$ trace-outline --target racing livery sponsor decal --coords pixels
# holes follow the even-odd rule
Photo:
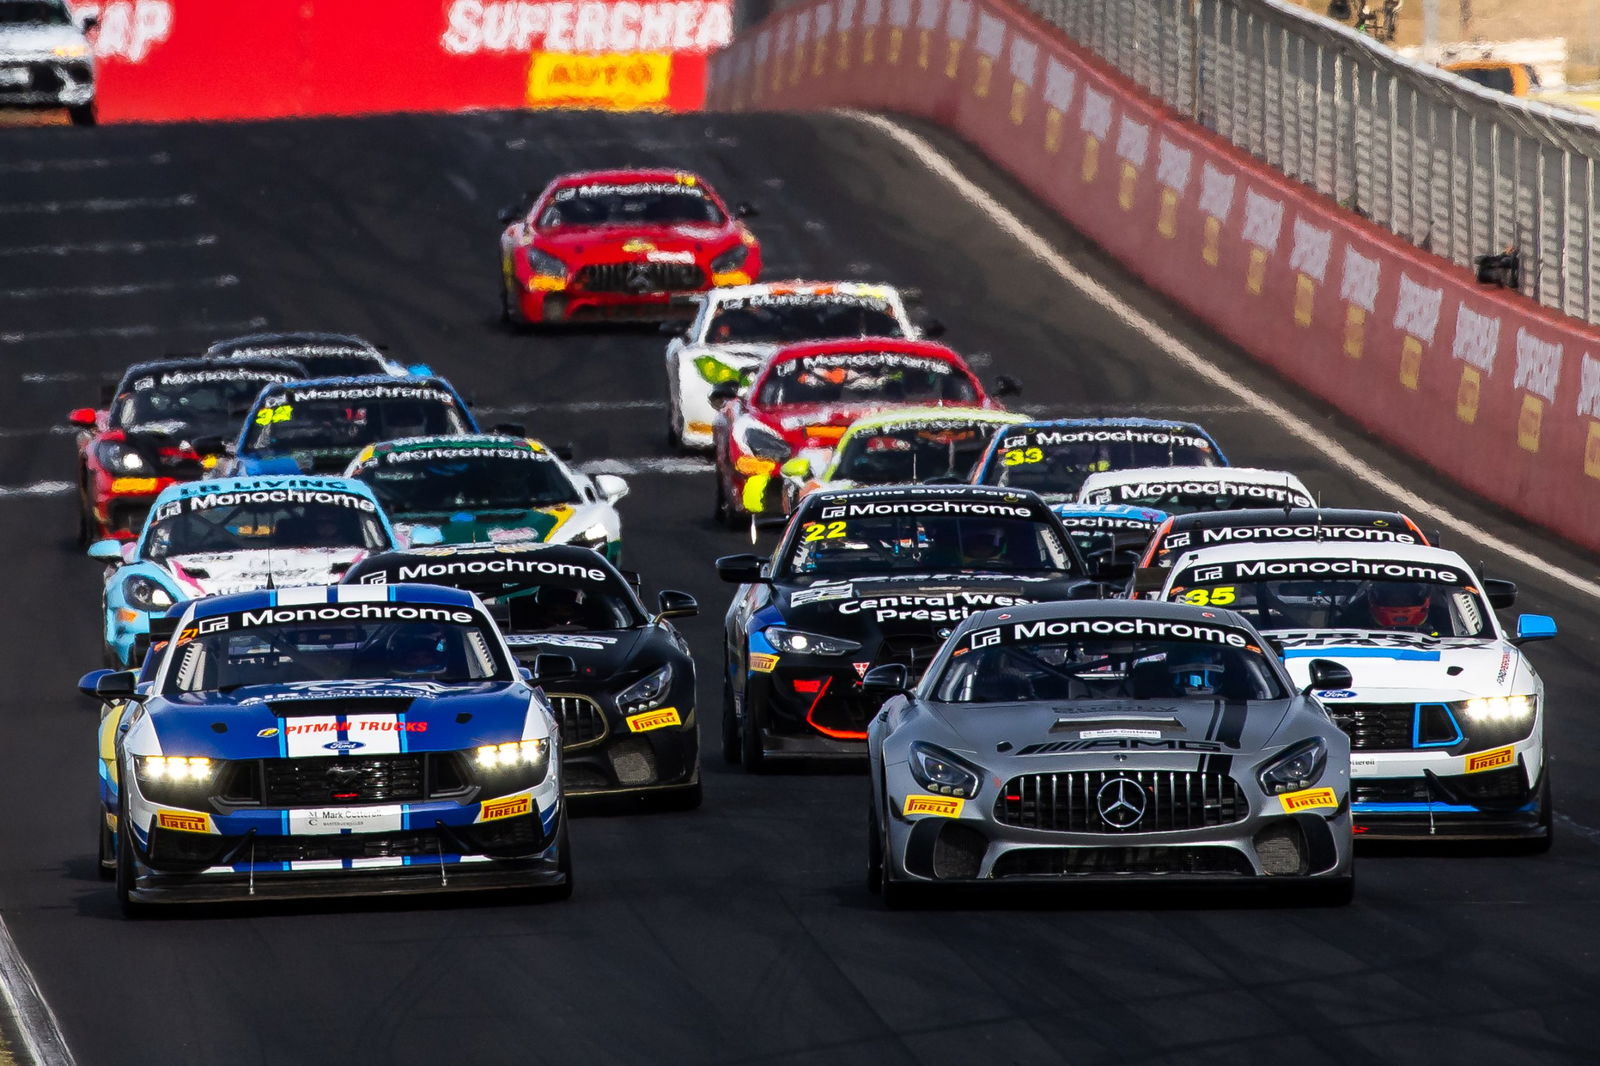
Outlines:
[[[1348,699],[1357,697],[1358,694],[1354,691],[1342,689],[1336,689],[1332,690],[1323,690],[1315,692],[1315,696],[1320,699]]]
[[[1079,739],[1098,739],[1113,738],[1136,739],[1158,739],[1162,736],[1159,730],[1149,729],[1119,728],[1080,730]]]
[[[1243,542],[1269,542],[1314,540],[1325,541],[1384,542],[1419,544],[1420,540],[1411,529],[1403,527],[1371,525],[1351,526],[1306,523],[1297,525],[1231,526],[1175,531],[1163,539],[1160,550],[1163,555],[1173,550]]]
[[[994,516],[1027,518],[1035,515],[1034,509],[1017,497],[1018,503],[1010,503],[980,499],[923,499],[892,501],[850,500],[841,504],[831,504],[821,508],[819,516],[823,521],[867,517],[914,515]]]
[[[1075,618],[1071,619],[1044,619],[973,631],[967,638],[972,651],[1002,643],[1042,640],[1066,637],[1120,637],[1201,642],[1244,648],[1254,646],[1247,633],[1221,624],[1203,624],[1147,618]]]
[[[1144,531],[1160,524],[1161,519],[1149,519],[1100,515],[1060,515],[1063,525],[1070,530]]]
[[[663,728],[683,725],[676,707],[667,707],[634,715],[626,719],[630,732],[641,733]]]
[[[449,461],[465,459],[488,458],[522,460],[538,462],[552,462],[555,458],[550,452],[525,447],[463,445],[455,447],[437,447],[387,451],[375,456],[378,461],[394,465],[410,462],[423,462],[441,460]]]
[[[1466,574],[1447,567],[1423,563],[1347,558],[1320,558],[1314,559],[1243,560],[1208,564],[1192,567],[1175,580],[1175,584],[1205,584],[1259,581],[1313,577],[1341,577],[1459,585],[1464,582]]]
[[[400,829],[403,818],[402,805],[388,804],[374,806],[297,809],[288,812],[290,833],[304,833],[330,835],[352,832],[377,832]]]
[[[367,584],[384,584],[391,580],[401,583],[412,582],[431,583],[438,578],[469,576],[518,576],[575,578],[595,582],[606,582],[609,576],[603,569],[566,562],[510,557],[489,557],[485,558],[459,558],[444,562],[410,563],[401,562],[387,569],[364,575],[360,582]]]
[[[296,404],[307,401],[324,400],[414,399],[431,400],[451,405],[455,405],[455,398],[449,391],[429,386],[374,384],[354,386],[319,386],[285,389],[280,393],[265,398],[262,402],[263,407],[270,408],[285,404]]]
[[[353,508],[371,513],[377,513],[377,505],[367,497],[354,493],[323,489],[272,488],[268,489],[221,491],[211,490],[186,495],[162,505],[151,517],[151,521],[158,521],[186,512],[196,512],[214,508],[270,504],[319,504]]]
[[[241,611],[224,617],[242,628],[340,621],[419,621],[467,625],[481,620],[473,612],[459,608],[433,605],[393,603],[331,603],[327,604],[287,607],[272,607],[254,611]]]
[[[1172,495],[1195,495],[1225,497],[1238,501],[1265,501],[1277,505],[1290,504],[1301,507],[1312,507],[1317,504],[1308,494],[1288,486],[1237,481],[1221,478],[1207,481],[1154,481],[1126,482],[1091,490],[1087,502],[1098,503],[1156,502]]]
[[[1140,443],[1167,446],[1184,446],[1211,451],[1211,442],[1205,438],[1169,429],[1092,427],[1076,429],[1045,428],[1009,433],[1000,441],[999,448],[1004,449],[1032,446],[1046,447],[1058,445],[1116,443]]]
[[[749,656],[749,668],[752,672],[763,673],[769,673],[776,669],[780,659],[779,655],[752,652]]]
[[[285,722],[281,731],[286,737],[319,733],[355,732],[364,731],[386,733],[427,733],[429,723],[425,721],[403,722],[394,719],[388,720],[365,718],[346,721],[321,720],[305,722]],[[278,729],[260,731],[257,736],[274,736],[278,734]],[[366,746],[358,742],[342,742],[353,743],[356,748]],[[323,745],[331,750],[336,750],[333,745]]]
[[[852,582],[841,583],[823,583],[795,591],[790,596],[790,605],[796,607],[811,603],[849,599],[855,596]]]
[[[158,387],[175,387],[201,384],[243,382],[273,384],[296,380],[292,374],[253,369],[219,369],[205,370],[168,371],[138,378],[131,385],[136,392]]]
[[[203,813],[157,810],[156,825],[160,828],[169,830],[193,833],[212,833],[213,829],[210,817]]]
[[[257,738],[272,738],[278,736],[280,732],[279,727],[268,727],[257,731]]]
[[[838,610],[841,615],[872,614],[876,621],[903,620],[930,621],[960,621],[972,614],[996,607],[1024,605],[1033,602],[1025,597],[979,592],[953,592],[930,594],[902,594],[867,598],[840,603]]]
[[[1224,745],[1218,742],[1205,740],[1161,739],[1152,740],[1147,738],[1119,736],[1090,739],[1051,741],[1028,745],[1016,752],[1017,756],[1051,755],[1076,752],[1086,752],[1095,753],[1118,750],[1125,751],[1174,751],[1215,753],[1224,751]]]
[[[955,818],[961,815],[965,801],[959,798],[926,795],[910,794],[904,800],[902,811],[903,816],[920,815],[930,815]]]
[[[1468,774],[1481,772],[1511,765],[1515,762],[1515,746],[1509,745],[1503,747],[1469,755],[1464,758],[1464,772]]]
[[[478,822],[484,822],[527,815],[532,812],[532,800],[529,794],[486,801],[481,806]]]
[[[1333,788],[1316,788],[1281,794],[1278,798],[1284,813],[1296,813],[1301,811],[1319,809],[1338,809],[1339,800]]]
[[[618,637],[592,634],[572,634],[540,633],[538,634],[514,634],[506,637],[507,644],[513,646],[526,646],[539,645],[595,651],[601,651],[617,643]]]

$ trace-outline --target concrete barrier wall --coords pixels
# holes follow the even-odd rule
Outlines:
[[[1485,497],[1594,550],[1600,542],[1600,332],[1515,294],[1479,286],[1459,268],[1401,241],[1164,109],[1091,54],[1005,0],[808,0],[743,33],[712,61],[708,107],[735,110],[782,110],[850,106],[918,115],[938,121],[973,144],[1147,282],[1261,360],[1392,443]]]

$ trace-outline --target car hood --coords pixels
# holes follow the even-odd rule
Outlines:
[[[400,523],[396,530],[413,532],[421,526],[438,530],[446,544],[481,542],[564,542],[606,518],[606,505],[594,503],[567,503],[519,511],[508,510],[441,512],[414,512],[391,516]]]
[[[882,635],[945,633],[969,615],[994,608],[1066,598],[1078,580],[1057,577],[1030,581],[1004,574],[960,574],[956,575],[908,575],[904,577],[864,577],[846,581],[816,583],[811,585],[779,587],[776,605],[785,625],[853,639]]]
[[[1317,694],[1326,702],[1356,698],[1366,701],[1412,700],[1424,695],[1446,700],[1512,693],[1527,681],[1519,648],[1498,639],[1436,638],[1393,632],[1352,630],[1324,631],[1265,631],[1284,648],[1285,663],[1298,686],[1309,683],[1309,663],[1314,659],[1327,659],[1349,667],[1354,682],[1348,689],[1324,690]]]
[[[8,59],[42,57],[53,58],[55,49],[59,47],[68,48],[85,45],[86,41],[81,31],[71,26],[13,25],[0,27],[0,58]],[[88,59],[88,54],[74,58]]]
[[[446,685],[432,682],[380,681],[342,681],[250,686],[229,692],[210,691],[153,697],[144,705],[159,746],[152,750],[147,734],[131,746],[142,752],[194,755],[231,759],[313,756],[360,756],[407,751],[456,750],[543,734],[542,728],[526,735],[532,691],[518,681]]]
[[[846,405],[825,404],[809,405],[785,405],[760,411],[757,417],[788,436],[801,435],[806,428],[816,426],[847,427],[861,418],[891,412],[898,408],[926,408],[926,404],[877,403]],[[981,402],[944,405],[956,409],[984,408]]]
[[[229,594],[266,588],[269,583],[276,588],[333,584],[355,562],[365,557],[367,551],[359,546],[241,551],[221,553],[199,553],[169,557],[161,564],[188,598]]]
[[[747,370],[758,366],[766,357],[779,348],[781,344],[740,342],[725,344],[706,344],[686,346],[683,350],[682,357],[690,361],[702,355],[708,355],[736,369]]]
[[[534,245],[542,250],[588,262],[625,261],[684,261],[680,253],[689,252],[697,259],[714,250],[720,250],[734,235],[728,226],[707,224],[683,224],[667,226],[614,226],[567,228],[557,231],[538,233]]]
[[[360,447],[336,446],[319,448],[298,448],[282,452],[262,453],[251,453],[241,457],[253,473],[292,473],[341,475]]]
[[[580,681],[602,680],[620,672],[629,666],[649,631],[643,628],[635,630],[577,631],[518,634],[506,634],[507,643],[520,663],[531,665],[533,659],[543,653],[570,656],[578,668]],[[552,687],[563,688],[563,682]]]

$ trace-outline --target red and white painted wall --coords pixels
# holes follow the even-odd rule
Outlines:
[[[846,105],[926,116],[960,134],[1153,286],[1257,357],[1393,443],[1480,494],[1590,548],[1600,548],[1600,333],[1516,294],[1482,287],[1457,266],[1410,246],[1173,114],[1064,36],[1006,0],[808,0],[747,32],[713,60],[708,107],[739,110],[804,109]]]

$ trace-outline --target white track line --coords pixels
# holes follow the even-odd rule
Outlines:
[[[242,321],[215,323],[179,323],[167,325],[143,324],[121,327],[62,328],[53,330],[0,332],[0,343],[17,344],[26,342],[84,338],[130,338],[163,335],[178,332],[206,333],[218,337],[266,327],[266,318],[257,317]]]
[[[108,285],[45,286],[9,289],[0,289],[0,298],[21,300],[85,295],[99,297],[126,296],[151,292],[193,289],[216,289],[237,286],[241,280],[232,274],[205,278],[181,279]]]
[[[75,1060],[66,1043],[55,1015],[43,997],[31,972],[4,922],[0,919],[0,995],[16,1020],[27,1060],[35,1066],[74,1066]]]
[[[0,498],[42,497],[64,495],[76,491],[76,485],[69,481],[41,481],[22,485],[5,486],[0,484]]]
[[[142,254],[150,250],[205,247],[217,244],[219,238],[213,234],[203,234],[191,237],[134,241],[113,241],[49,244],[9,247],[0,247],[0,257],[34,256],[43,255],[63,256],[80,253],[101,254]]]
[[[98,198],[78,200],[27,201],[5,204],[0,202],[0,214],[44,214],[55,215],[72,212],[105,212],[127,210],[172,208],[193,206],[197,201],[195,194],[188,193],[168,197]]]
[[[42,159],[0,163],[0,173],[40,173],[46,171],[75,171],[101,169],[119,165],[164,165],[170,163],[172,157],[166,152],[157,152],[152,154],[83,158]]]
[[[1523,565],[1536,570],[1576,592],[1600,599],[1600,584],[1553,565],[1543,559],[1446,510],[1372,468],[1333,438],[1281,405],[1254,392],[1247,385],[1190,350],[1181,341],[1094,278],[1078,270],[1041,235],[963,173],[924,139],[886,117],[844,108],[838,113],[878,130],[916,157],[919,161],[1057,275],[1170,357],[1213,385],[1238,396],[1246,405],[1275,422],[1280,428],[1316,449],[1334,464],[1367,483],[1376,492],[1390,496],[1413,514],[1423,514],[1450,530]]]

